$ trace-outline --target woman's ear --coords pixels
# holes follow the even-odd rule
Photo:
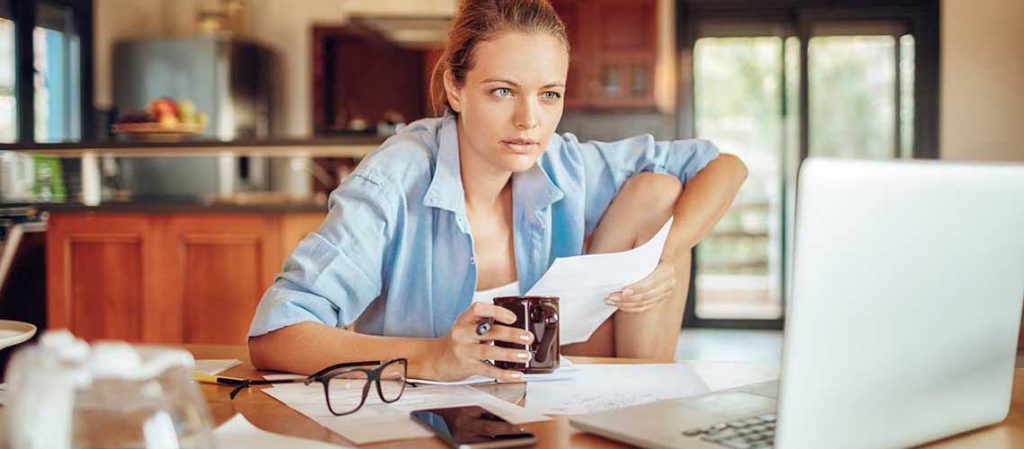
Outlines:
[[[443,76],[444,86],[446,95],[449,105],[455,113],[461,113],[461,89],[456,86],[452,72],[449,70],[445,70]]]

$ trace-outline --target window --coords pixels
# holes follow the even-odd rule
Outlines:
[[[683,64],[692,66],[692,76],[682,78],[684,97],[680,112],[682,134],[714,141],[724,151],[737,154],[748,166],[749,176],[733,205],[713,231],[694,251],[693,277],[683,325],[780,329],[782,325],[790,278],[796,177],[801,160],[809,156],[876,159],[937,157],[937,104],[933,101],[938,89],[938,1],[910,0],[899,6],[866,8],[854,0],[812,0],[772,2],[771,7],[754,0],[724,0],[713,2],[697,0],[682,2]]]
[[[10,143],[15,141],[17,137],[17,104],[15,86],[15,64],[16,60],[15,43],[15,25],[6,7],[7,2],[0,2],[0,143]]]
[[[87,125],[93,114],[91,85],[92,49],[92,0],[28,0],[20,1],[0,0],[0,143],[57,142],[79,140],[92,135]]]
[[[81,71],[79,62],[80,42],[74,26],[73,11],[70,7],[40,3],[37,8],[36,25],[33,31],[34,63],[34,96],[35,126],[34,133],[36,142],[55,142],[81,139],[80,89]]]

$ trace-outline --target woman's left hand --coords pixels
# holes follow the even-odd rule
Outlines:
[[[606,303],[616,307],[621,311],[629,313],[636,313],[648,310],[671,296],[676,284],[676,277],[675,269],[672,263],[662,260],[651,274],[640,281],[625,287],[620,291],[611,293],[606,299]]]

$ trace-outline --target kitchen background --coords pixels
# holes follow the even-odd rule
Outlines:
[[[449,0],[0,0],[0,236],[0,316],[71,328],[84,337],[158,342],[241,343],[255,304],[295,242],[321,222],[327,195],[365,154],[406,123],[430,114],[426,95],[430,72],[457,2]],[[553,0],[567,25],[574,53],[561,129],[586,139],[609,140],[647,132],[661,139],[703,137],[744,158],[752,174],[728,216],[699,248],[684,328],[782,329],[789,263],[795,172],[803,157],[819,155],[865,158],[933,158],[980,161],[1024,161],[1024,3],[1017,0],[787,0]]]

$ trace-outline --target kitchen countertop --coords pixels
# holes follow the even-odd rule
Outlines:
[[[355,135],[351,136],[304,139],[237,140],[233,141],[207,140],[195,140],[172,142],[114,141],[43,143],[20,143],[0,144],[0,150],[27,151],[90,149],[145,148],[192,148],[221,147],[227,149],[241,147],[296,146],[325,146],[381,144],[386,138],[374,135]]]
[[[206,201],[196,200],[194,201],[146,201],[114,202],[102,203],[96,206],[88,206],[81,203],[38,203],[30,205],[43,212],[58,213],[134,213],[157,214],[200,213],[327,213],[327,205],[323,203],[312,202],[252,203],[245,204],[233,203],[218,203]]]
[[[385,138],[373,135],[330,138],[278,140],[216,141],[148,142],[125,142],[115,141],[93,142],[0,144],[0,150],[6,150],[49,155],[68,158],[75,158],[87,155],[108,155],[120,157],[180,157],[208,155],[212,156],[227,153],[239,155],[256,155],[286,157],[336,157],[361,158],[381,145]]]

